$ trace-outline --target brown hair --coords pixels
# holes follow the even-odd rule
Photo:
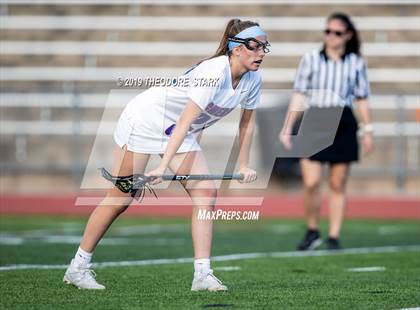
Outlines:
[[[226,27],[218,48],[215,53],[211,56],[207,58],[200,61],[197,65],[206,60],[207,60],[220,56],[225,55],[229,55],[230,57],[231,51],[228,51],[228,39],[229,37],[233,37],[242,31],[248,28],[255,26],[259,26],[259,24],[248,20],[244,21],[240,21],[242,20],[235,18],[237,19],[231,19],[228,23]]]
[[[352,36],[350,40],[346,43],[345,50],[345,54],[354,53],[358,55],[360,55],[361,42],[360,38],[359,33],[354,24],[348,15],[344,13],[338,12],[337,12],[330,15],[327,20],[329,22],[332,20],[338,20],[342,22],[346,28],[346,31],[352,32]],[[324,48],[325,50],[325,45]]]

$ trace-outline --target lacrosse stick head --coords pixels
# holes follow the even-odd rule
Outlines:
[[[148,190],[150,194],[152,192],[157,199],[157,196],[154,190],[147,184],[155,177],[148,177],[142,174],[136,174],[125,176],[114,176],[108,172],[105,168],[101,168],[101,173],[104,178],[109,181],[113,183],[121,192],[126,193],[130,193],[132,197],[139,201],[143,199],[145,195],[145,191]]]
[[[133,177],[132,192],[132,197],[139,201],[140,202],[142,201],[145,195],[146,190],[150,193],[151,193],[156,197],[154,198],[158,198],[155,191],[154,190],[148,183],[154,179],[154,177],[150,177],[140,174],[134,174]]]

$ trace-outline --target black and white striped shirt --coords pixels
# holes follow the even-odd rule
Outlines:
[[[340,60],[336,61],[329,59],[324,50],[315,50],[304,55],[301,60],[297,71],[294,83],[294,90],[306,94],[309,98],[309,105],[319,107],[327,107],[346,106],[351,107],[354,99],[360,99],[367,98],[370,93],[369,80],[368,82],[366,65],[363,58],[353,53],[343,55]]]

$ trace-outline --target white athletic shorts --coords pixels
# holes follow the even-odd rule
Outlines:
[[[163,128],[150,128],[155,126],[149,126],[144,122],[137,120],[129,113],[128,109],[125,109],[119,119],[113,136],[116,143],[122,149],[126,144],[128,150],[133,152],[147,154],[162,154],[164,153],[170,137],[165,134]],[[194,151],[201,151],[201,148],[195,138],[192,134],[187,134],[177,153],[182,153]]]

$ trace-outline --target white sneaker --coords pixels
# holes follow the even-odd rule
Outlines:
[[[213,270],[210,269],[208,272],[194,273],[194,279],[193,279],[191,291],[227,291],[228,289],[217,277],[213,275]]]
[[[105,286],[97,283],[95,279],[96,275],[94,271],[90,268],[92,264],[79,265],[73,259],[70,264],[65,273],[63,280],[66,284],[71,284],[81,289],[95,289],[100,290],[105,289]]]

